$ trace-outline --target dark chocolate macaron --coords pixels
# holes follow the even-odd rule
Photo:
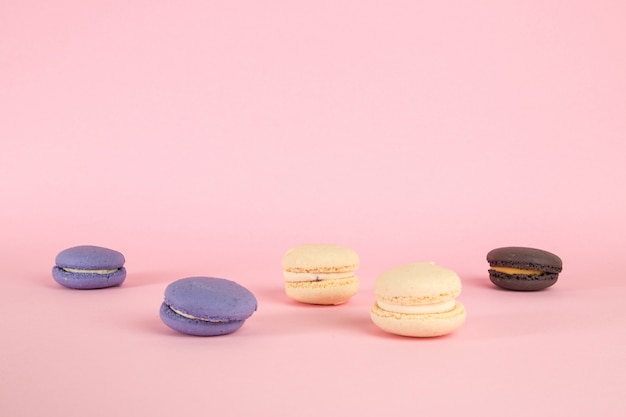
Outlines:
[[[219,278],[203,277],[190,277],[177,280],[166,286],[165,297],[160,309],[161,320],[169,327],[182,333],[199,336],[214,336],[232,333],[241,327],[244,323],[257,309],[257,301],[255,297],[249,290],[233,281]]]
[[[489,275],[491,282],[497,286],[508,290],[525,291],[535,291],[544,289],[551,286],[557,282],[558,276],[562,269],[562,260],[555,254],[539,249],[524,247],[502,247],[490,251],[486,258],[490,266]]]
[[[52,275],[55,281],[61,285],[69,288],[80,289],[96,289],[117,286],[121,285],[126,277],[126,270],[124,267],[125,259],[122,253],[111,249],[97,246],[84,245],[65,249],[58,254],[55,261],[56,265],[52,269]]]

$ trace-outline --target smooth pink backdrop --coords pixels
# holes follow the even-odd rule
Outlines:
[[[0,416],[222,415],[247,416],[392,415],[435,414],[623,416],[626,412],[626,324],[623,262],[626,239],[626,6],[620,1],[427,2],[321,1],[311,2],[19,1],[0,3],[0,293]],[[460,298],[468,310],[467,324],[450,336],[429,340],[396,337],[382,333],[368,319],[374,280],[383,270],[405,263],[431,260],[458,271],[465,286]],[[217,338],[184,337],[169,330],[157,318],[164,288],[170,282],[192,274],[231,278],[253,290],[260,308],[237,334]],[[315,241],[350,245],[361,255],[361,292],[345,305],[331,308],[299,305],[284,296],[280,262],[288,247]],[[557,286],[538,294],[500,291],[487,280],[485,256],[491,248],[507,245],[535,246],[560,254],[565,267]],[[55,284],[49,273],[58,251],[79,244],[100,244],[125,253],[129,275],[123,287],[98,291],[70,291]]]

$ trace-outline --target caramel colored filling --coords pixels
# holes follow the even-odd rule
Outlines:
[[[500,272],[511,275],[515,274],[528,275],[541,275],[543,271],[524,269],[508,267],[491,267],[491,269]]]

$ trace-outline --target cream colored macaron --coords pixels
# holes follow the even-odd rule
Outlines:
[[[286,294],[291,298],[297,301],[310,304],[335,305],[344,303],[357,293],[359,288],[359,279],[354,275],[359,266],[359,256],[354,250],[343,246],[326,244],[307,244],[292,248],[285,253],[282,263]]]
[[[464,323],[466,315],[465,307],[455,299],[461,292],[462,285],[459,276],[452,270],[428,262],[408,264],[391,269],[381,274],[376,280],[374,289],[376,301],[372,307],[370,313],[373,322],[384,331],[394,334],[413,337],[431,337],[444,335],[452,332],[458,328]]]

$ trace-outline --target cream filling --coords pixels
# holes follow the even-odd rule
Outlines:
[[[511,267],[502,267],[492,266],[490,269],[507,274],[511,275],[515,274],[530,275],[541,275],[542,271],[526,269],[515,268]]]
[[[299,273],[284,271],[283,273],[286,281],[291,282],[296,282],[317,281],[337,279],[348,278],[355,276],[354,271],[343,272],[333,273]]]
[[[441,313],[453,310],[455,307],[456,301],[454,299],[439,303],[412,306],[398,305],[377,300],[378,306],[383,310],[395,313],[408,314],[424,314]]]
[[[113,273],[119,270],[119,268],[117,269],[111,269],[89,270],[85,270],[69,268],[62,268],[64,271],[72,273],[87,274],[94,274],[105,275]]]
[[[192,315],[185,313],[182,312],[173,308],[174,307],[169,306],[169,308],[177,314],[186,318],[190,319],[203,321],[208,322],[217,323],[226,322],[223,320],[212,320],[204,318],[196,317]]]

